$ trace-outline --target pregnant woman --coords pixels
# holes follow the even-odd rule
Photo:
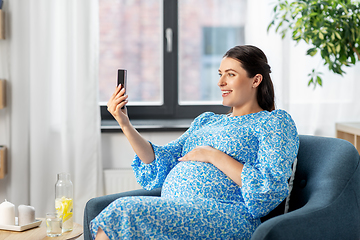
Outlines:
[[[197,117],[186,132],[176,140],[163,146],[159,146],[145,140],[130,123],[125,106],[127,102],[125,90],[118,86],[108,103],[108,110],[118,122],[136,154],[132,166],[138,182],[147,190],[162,187],[161,197],[126,197],[117,199],[104,209],[91,223],[92,237],[98,239],[250,239],[252,234],[260,223],[260,217],[265,216],[288,196],[288,179],[291,174],[291,166],[297,154],[299,143],[297,130],[291,116],[283,110],[275,110],[273,85],[270,76],[270,69],[265,54],[257,47],[246,45],[233,47],[224,56],[220,65],[218,85],[222,93],[223,105],[231,107],[230,114],[218,114],[206,112]]]

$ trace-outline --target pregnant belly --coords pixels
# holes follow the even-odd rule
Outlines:
[[[171,198],[175,197],[194,198],[208,198],[220,200],[227,202],[237,202],[242,200],[240,187],[212,164],[193,161],[179,162],[169,173],[163,185],[162,192],[162,197],[166,197]]]

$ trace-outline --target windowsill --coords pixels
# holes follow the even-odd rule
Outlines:
[[[132,125],[139,131],[155,132],[164,131],[184,131],[188,129],[193,119],[176,119],[172,120],[166,119],[156,119],[152,120],[131,120]],[[101,123],[101,132],[104,133],[118,132],[122,132],[121,128],[118,123],[114,120],[102,120]]]

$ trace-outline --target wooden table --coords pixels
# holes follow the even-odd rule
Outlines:
[[[40,226],[32,229],[26,230],[22,232],[0,230],[0,239],[3,240],[23,240],[27,239],[32,240],[70,240],[75,239],[79,237],[83,234],[83,226],[79,224],[75,223],[74,222],[74,226],[73,231],[67,232],[62,234],[62,236],[56,237],[47,237],[46,230],[46,223],[45,218],[38,218],[43,221],[42,222]]]

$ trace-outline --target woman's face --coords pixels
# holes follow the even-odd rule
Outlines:
[[[256,96],[256,88],[260,83],[262,79],[262,75],[258,74],[252,78],[249,78],[247,72],[241,67],[241,63],[235,59],[228,57],[222,59],[219,70],[220,80],[219,78],[218,85],[222,91],[223,103],[224,106],[233,107],[235,111],[235,109],[242,109],[247,108],[250,112],[254,106],[258,106]],[[260,75],[261,79],[258,79]]]

